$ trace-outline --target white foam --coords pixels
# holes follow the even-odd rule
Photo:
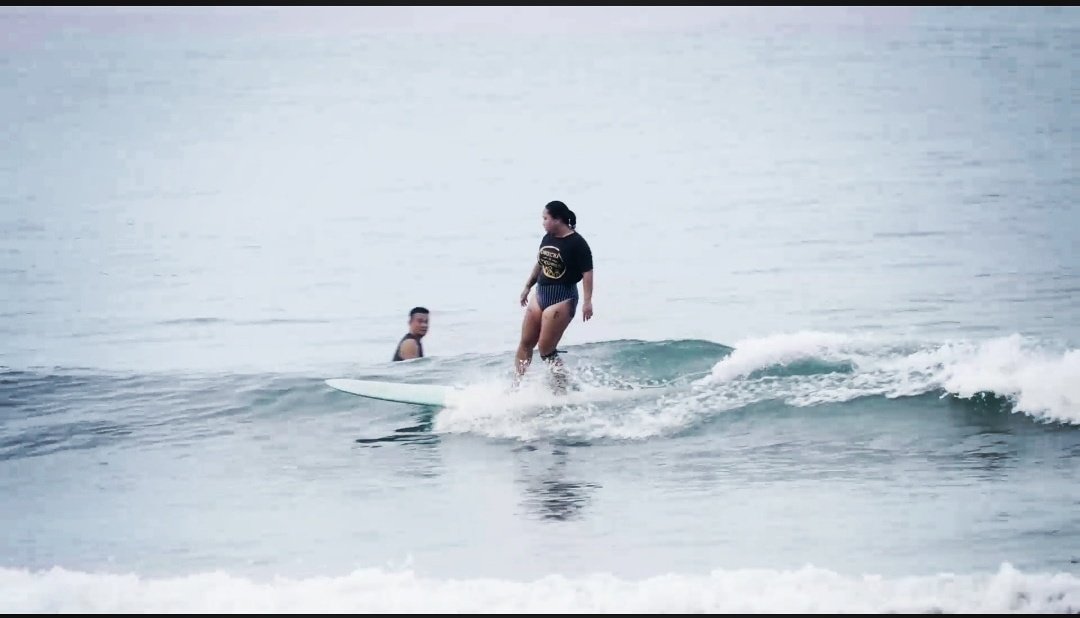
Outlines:
[[[876,335],[813,332],[773,335],[738,342],[733,353],[716,364],[708,375],[685,388],[638,388],[594,367],[576,367],[575,378],[582,379],[581,390],[556,399],[550,394],[544,371],[531,371],[516,392],[510,392],[508,377],[472,376],[469,383],[433,421],[433,430],[443,433],[473,433],[490,437],[527,441],[545,438],[639,440],[674,434],[719,413],[770,400],[801,407],[844,402],[863,397],[907,397],[942,391],[969,398],[986,391],[1011,399],[1017,411],[1042,419],[1080,424],[1080,350],[1059,350],[1017,335],[980,342],[915,343],[891,341]],[[820,363],[816,371],[789,370],[797,362]],[[769,371],[787,367],[787,372]]]
[[[816,359],[828,361],[835,360],[846,360],[857,355],[860,350],[878,345],[875,337],[813,331],[807,331],[790,334],[783,333],[760,338],[739,341],[734,344],[734,351],[726,358],[715,365],[710,376],[704,378],[703,382],[727,381],[748,375],[757,370],[778,365],[785,365],[798,360]]]
[[[433,430],[442,433],[475,433],[491,437],[516,439],[526,441],[549,437],[592,439],[605,437],[632,438],[655,435],[651,430],[642,428],[612,408],[612,404],[639,397],[642,391],[631,388],[616,388],[604,385],[580,384],[580,389],[557,397],[552,394],[541,371],[527,376],[516,389],[511,390],[503,379],[474,382],[463,388],[446,407],[437,414],[433,422]]]
[[[950,347],[948,353],[951,358],[942,363],[941,381],[945,389],[961,397],[972,397],[981,392],[991,392],[1010,398],[1018,409],[1037,417],[1080,425],[1080,350],[1054,351],[1035,346],[1016,335],[1010,337],[986,342],[975,347],[969,346]]]
[[[965,341],[921,345],[915,350],[874,337],[832,333],[806,332],[771,336],[739,342],[731,355],[715,365],[710,375],[695,383],[698,390],[707,393],[723,393],[723,398],[747,404],[768,399],[780,399],[789,405],[806,406],[845,401],[867,396],[905,397],[943,390],[965,399],[987,391],[1008,398],[1018,411],[1041,419],[1080,424],[1080,351],[1061,349],[1017,335],[978,342]],[[755,372],[803,360],[848,363],[853,369],[850,373],[830,372],[807,375],[748,377]]]
[[[420,576],[411,571],[358,570],[347,575],[296,579],[281,577],[262,582],[218,571],[178,577],[156,578],[130,574],[94,574],[57,568],[40,572],[0,568],[0,613],[428,613],[1029,613],[1075,613],[1080,611],[1080,579],[1071,574],[1022,572],[1005,563],[995,573],[949,574],[890,578],[877,575],[848,576],[812,566],[788,571],[760,569],[717,570],[707,574],[665,574],[635,581],[601,573],[580,577],[553,575],[527,582],[492,578],[442,579]]]

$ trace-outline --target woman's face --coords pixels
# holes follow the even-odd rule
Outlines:
[[[545,207],[542,214],[544,231],[548,233],[554,233],[558,228],[560,221],[551,216],[551,215]]]

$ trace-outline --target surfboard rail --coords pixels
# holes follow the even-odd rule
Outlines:
[[[407,404],[435,406],[447,406],[450,397],[456,390],[453,386],[434,384],[419,384],[378,380],[368,380],[349,378],[331,378],[324,381],[330,387],[340,391],[359,396],[368,398]]]

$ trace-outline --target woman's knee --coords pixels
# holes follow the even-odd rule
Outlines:
[[[537,345],[540,338],[538,331],[534,333],[530,332],[523,332],[520,341],[521,346],[531,348]]]
[[[539,314],[535,316],[527,316],[523,322],[520,341],[521,345],[531,348],[536,345],[540,337],[542,328],[542,323]]]
[[[553,324],[545,324],[544,329],[537,341],[539,348],[540,354],[547,354],[555,350],[566,330],[567,324]]]

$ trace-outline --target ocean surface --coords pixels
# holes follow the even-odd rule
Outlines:
[[[6,8],[0,16],[0,612],[816,612],[1080,613],[1080,92],[1080,11],[1074,8],[552,8],[152,9]],[[560,345],[577,388],[563,399],[551,396],[538,361],[517,393],[507,390],[523,312],[516,300],[536,256],[544,203],[567,202],[595,255],[594,319],[572,323]],[[444,409],[371,400],[330,389],[323,381],[336,376],[452,385],[461,395]],[[416,304],[432,310],[425,359],[388,362]]]

